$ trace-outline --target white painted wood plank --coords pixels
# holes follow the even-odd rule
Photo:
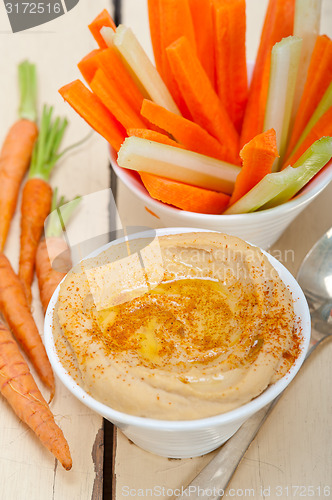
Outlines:
[[[330,389],[332,343],[320,350],[301,371],[290,388],[286,392],[252,444],[240,465],[227,491],[227,495],[236,498],[296,498],[301,494],[291,486],[301,485],[307,487],[311,485],[316,487],[313,498],[323,498],[323,489],[319,496],[318,486],[331,485],[332,456],[331,451],[332,424],[331,419],[332,397]],[[197,473],[213,455],[187,460],[169,460],[148,453],[131,444],[119,430],[117,436],[115,470],[115,499],[120,500],[128,497],[128,489],[132,489],[131,497],[142,492],[145,499],[155,487],[170,488],[162,498],[174,498],[169,493],[189,483]],[[331,208],[332,186],[329,186],[291,225],[270,251],[275,257],[279,256],[288,269],[295,274],[306,252],[332,223]],[[143,225],[155,228],[162,225],[159,220],[149,214],[125,186],[120,182],[118,188],[118,207],[122,223],[126,225]],[[146,0],[124,0],[124,23],[131,26],[151,57],[152,53],[147,23]],[[249,60],[255,58],[267,0],[247,0],[248,31],[247,36],[247,56]],[[332,23],[332,5],[330,0],[323,0],[323,9],[321,32],[331,35]],[[309,496],[308,490],[302,490],[302,495]]]
[[[18,420],[4,400],[0,398],[0,499],[23,500],[29,499],[38,500],[87,500],[92,498],[93,489],[101,486],[101,475],[97,479],[92,454],[98,433],[98,443],[102,442],[100,435],[102,419],[73,398],[57,379],[56,395],[51,408],[69,443],[73,459],[73,469],[69,472],[64,471],[49,452],[45,450],[29,429]],[[0,7],[0,39],[1,49],[0,68],[1,80],[0,107],[1,111],[0,130],[1,142],[10,124],[14,122],[18,105],[17,78],[17,63],[26,58],[37,64],[39,105],[45,102],[54,105],[56,114],[66,115],[70,122],[64,143],[64,147],[85,136],[91,130],[62,99],[58,93],[58,88],[80,76],[75,65],[83,56],[96,46],[86,26],[103,8],[110,5],[109,0],[96,0],[92,2],[82,0],[70,13],[48,24],[22,33],[12,34],[2,1]],[[79,194],[83,195],[107,188],[109,184],[107,145],[103,139],[94,135],[88,142],[60,162],[52,179],[52,186],[59,186],[59,192],[69,198]],[[17,212],[5,250],[13,265],[17,270],[19,241],[19,215]],[[38,290],[35,282],[33,289],[33,308],[39,331],[43,333],[43,318],[38,298]],[[104,220],[100,220],[101,227],[108,228],[108,216],[105,210]],[[47,399],[48,394],[43,391]]]

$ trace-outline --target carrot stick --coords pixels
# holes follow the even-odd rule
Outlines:
[[[29,166],[34,144],[37,138],[38,132],[37,126],[35,122],[36,118],[36,67],[26,61],[19,65],[19,79],[21,95],[21,102],[18,121],[14,123],[8,132],[2,147],[0,156],[0,251],[3,250],[9,230],[11,221],[15,211],[20,187],[23,178]]]
[[[310,62],[306,81],[294,123],[286,154],[286,157],[290,156],[307,123],[310,119],[332,80],[332,40],[324,34],[317,37]]]
[[[159,132],[153,130],[147,129],[129,129],[127,130],[128,136],[133,136],[138,137],[156,142],[180,148],[187,149],[183,145],[170,138],[169,136]]]
[[[266,175],[272,172],[272,166],[276,157],[278,157],[278,152],[276,138],[276,133],[274,129],[269,130],[256,136],[248,143],[244,146],[240,152],[243,166],[236,180],[234,190],[230,201],[230,205],[234,203],[249,191]]]
[[[268,91],[271,51],[273,46],[283,38],[292,35],[293,31],[295,4],[295,0],[269,0],[269,2],[264,23],[252,78],[249,90],[248,99],[245,111],[240,141],[241,147],[248,142],[255,136],[263,131],[264,115]]]
[[[99,66],[96,56],[101,53],[104,49],[95,49],[89,53],[79,62],[77,66],[88,85],[89,85],[95,74]]]
[[[80,80],[76,80],[59,89],[59,93],[88,124],[108,141],[117,152],[119,150],[125,138],[126,134],[124,129],[121,125],[94,94],[88,90]]]
[[[321,117],[313,127],[306,137],[303,141],[291,156],[284,162],[283,169],[289,165],[293,165],[312,144],[317,140],[325,136],[332,136],[332,105]]]
[[[181,37],[167,48],[166,50],[173,73],[194,120],[210,134],[220,141],[223,146],[228,150],[228,161],[238,162],[238,148],[239,138],[234,126],[220,100],[214,90],[209,79],[206,74],[193,49],[189,42],[185,37]]]
[[[0,252],[0,310],[11,330],[31,361],[41,379],[51,391],[51,396],[53,396],[55,388],[54,376],[44,346],[33,318],[30,311],[23,286],[19,278],[13,270],[9,261],[5,255]]]
[[[245,0],[214,0],[213,6],[214,30],[214,41],[216,68],[217,90],[218,95],[234,125],[237,131],[241,131],[242,124],[248,93],[246,54],[246,5]]]
[[[46,218],[50,212],[52,196],[52,189],[50,185],[42,179],[36,177],[28,180],[23,188],[21,211],[21,226],[20,249],[19,272],[19,276],[25,286],[28,302],[31,303],[31,286],[33,279],[36,254],[39,241],[42,235],[44,223]]]
[[[150,196],[163,202],[177,207],[187,211],[210,214],[220,214],[225,210],[231,197],[223,193],[201,188],[180,182],[175,181],[146,173],[140,172],[141,179],[144,185],[149,192]]]
[[[144,117],[157,126],[165,130],[174,137],[177,141],[185,146],[189,150],[219,159],[224,159],[228,157],[227,150],[212,136],[197,124],[181,116],[177,115],[154,103],[144,99],[141,112]]]
[[[148,11],[150,34],[156,67],[161,76],[163,72],[162,67],[163,56],[162,53],[161,28],[161,24],[160,7],[161,0],[148,0]]]
[[[98,44],[100,48],[106,48],[107,46],[103,38],[100,33],[101,28],[105,26],[112,28],[115,32],[116,26],[108,11],[105,8],[88,26],[93,36]]]
[[[94,51],[84,58],[78,65],[79,69],[89,86],[98,68],[102,69],[107,77],[111,80],[136,113],[140,114],[140,111],[143,99],[143,95],[136,84],[133,79],[114,46],[103,50]]]
[[[98,69],[90,84],[92,90],[106,107],[124,127],[125,129],[130,128],[142,128],[146,127],[146,123],[131,107],[126,100],[121,91],[105,74],[102,69]]]
[[[165,51],[167,47],[181,36],[185,36],[188,40],[195,53],[196,51],[195,33],[189,6],[189,0],[161,0],[159,4],[160,18],[160,33],[162,53],[162,66],[161,75],[180,110],[184,117],[191,118],[185,99],[178,87],[178,85],[170,66],[169,60]]]
[[[211,0],[189,0],[189,4],[194,28],[195,38],[197,51],[197,55],[206,73],[210,80],[213,87],[215,88],[216,84],[215,79],[215,63],[214,42],[213,29],[212,6]]]
[[[18,417],[32,429],[45,447],[58,459],[66,470],[70,470],[72,466],[72,461],[68,444],[61,430],[55,422],[54,417],[36,384],[27,364],[10,332],[0,321],[0,391],[12,408]]]
[[[49,183],[49,178],[53,168],[60,156],[58,152],[67,124],[67,119],[60,120],[58,117],[52,122],[52,116],[53,108],[48,108],[44,105],[39,137],[35,146],[29,172],[29,177],[23,189],[21,208],[21,230],[20,241],[19,276],[25,288],[27,297],[29,304],[31,301],[31,287],[34,271],[36,254],[39,241],[42,235],[45,220],[49,213],[51,208],[52,198],[52,189]]]

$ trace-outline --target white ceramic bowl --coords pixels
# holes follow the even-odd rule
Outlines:
[[[310,339],[310,315],[307,303],[302,291],[294,278],[284,266],[270,255],[266,254],[269,260],[278,272],[281,278],[291,291],[294,299],[294,309],[301,328],[303,339],[301,347],[301,353],[287,374],[278,381],[267,388],[262,394],[246,404],[234,410],[222,414],[207,418],[185,421],[172,421],[152,419],[134,416],[117,411],[97,401],[83,390],[68,373],[61,363],[56,350],[53,337],[52,326],[54,308],[58,299],[59,286],[55,292],[46,311],[44,334],[46,349],[51,363],[55,373],[70,392],[84,404],[119,427],[127,437],[143,449],[162,456],[177,458],[185,458],[203,455],[217,448],[234,434],[246,419],[270,402],[289,384],[303,363]],[[157,235],[173,234],[191,232],[193,228],[169,228],[165,229],[157,229]],[[90,256],[96,256],[111,245],[123,241],[123,237],[93,252]],[[139,233],[128,238],[144,237],[152,233]],[[198,228],[194,231],[203,231]]]
[[[135,173],[127,169],[119,167],[116,160],[117,156],[115,151],[111,150],[110,158],[113,169],[119,178],[127,186],[140,202],[157,216],[164,227],[199,227],[204,229],[220,231],[243,239],[263,249],[269,248],[281,235],[287,227],[314,199],[328,184],[332,179],[332,161],[322,169],[320,173],[302,190],[300,195],[288,202],[273,208],[252,213],[231,215],[212,215],[202,214],[185,211],[163,203],[151,197]]]

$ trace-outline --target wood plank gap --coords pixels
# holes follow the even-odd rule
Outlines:
[[[115,453],[115,444],[116,430],[112,423],[105,419],[104,420],[103,424],[104,430],[104,451],[103,474],[103,500],[115,500],[115,479],[114,475]],[[110,0],[110,6],[113,11],[113,16],[115,24],[117,25],[121,23],[122,6],[122,0]],[[117,207],[117,178],[115,173],[110,164],[109,163],[110,173],[110,187]],[[109,231],[111,236],[116,234],[116,214],[110,209]]]

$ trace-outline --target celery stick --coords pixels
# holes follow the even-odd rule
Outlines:
[[[143,90],[144,95],[173,113],[181,114],[166,86],[158,72],[150,60],[131,29],[123,25],[119,25],[116,30],[113,40],[114,45],[120,54],[135,80]]]
[[[295,87],[301,51],[302,40],[294,36],[289,36],[273,46],[271,57],[271,66],[268,95],[264,123],[264,131],[268,130],[272,128],[276,130],[277,144],[280,158],[276,159],[273,165],[272,171],[276,172],[282,163],[282,159],[285,152],[290,122],[293,99],[294,99]]]
[[[332,137],[325,137],[315,142],[301,157],[293,166],[289,166],[283,170],[279,172],[268,174],[245,195],[226,210],[224,214],[235,214],[253,212],[261,208],[264,209],[273,207],[287,201],[303,187],[330,159],[332,155]]]
[[[113,29],[105,26],[101,28],[100,33],[102,36],[105,42],[108,47],[113,47],[114,45],[114,39],[115,33]]]
[[[136,137],[128,137],[125,140],[118,153],[118,163],[121,167],[137,171],[145,172],[204,188],[220,191],[228,194],[232,193],[237,175],[240,171],[240,167],[197,153],[171,146]]]
[[[18,69],[18,78],[19,82],[20,94],[19,117],[22,119],[26,119],[32,121],[37,121],[37,83],[36,68],[35,64],[30,63],[26,60],[19,64]]]
[[[296,179],[292,182],[281,192],[264,206],[263,209],[270,208],[290,200],[304,185],[308,183],[311,179],[332,157],[332,137],[323,137],[312,144],[293,166],[296,171],[297,175]]]
[[[291,156],[294,154],[303,141],[314,126],[321,117],[332,105],[332,82],[331,82],[320,102],[315,110],[299,139],[290,155]]]
[[[294,97],[291,120],[291,128],[294,121],[302,95],[306,79],[311,56],[320,27],[321,8],[322,0],[296,0],[294,22],[294,35],[303,39],[299,66],[296,84],[296,92]]]

